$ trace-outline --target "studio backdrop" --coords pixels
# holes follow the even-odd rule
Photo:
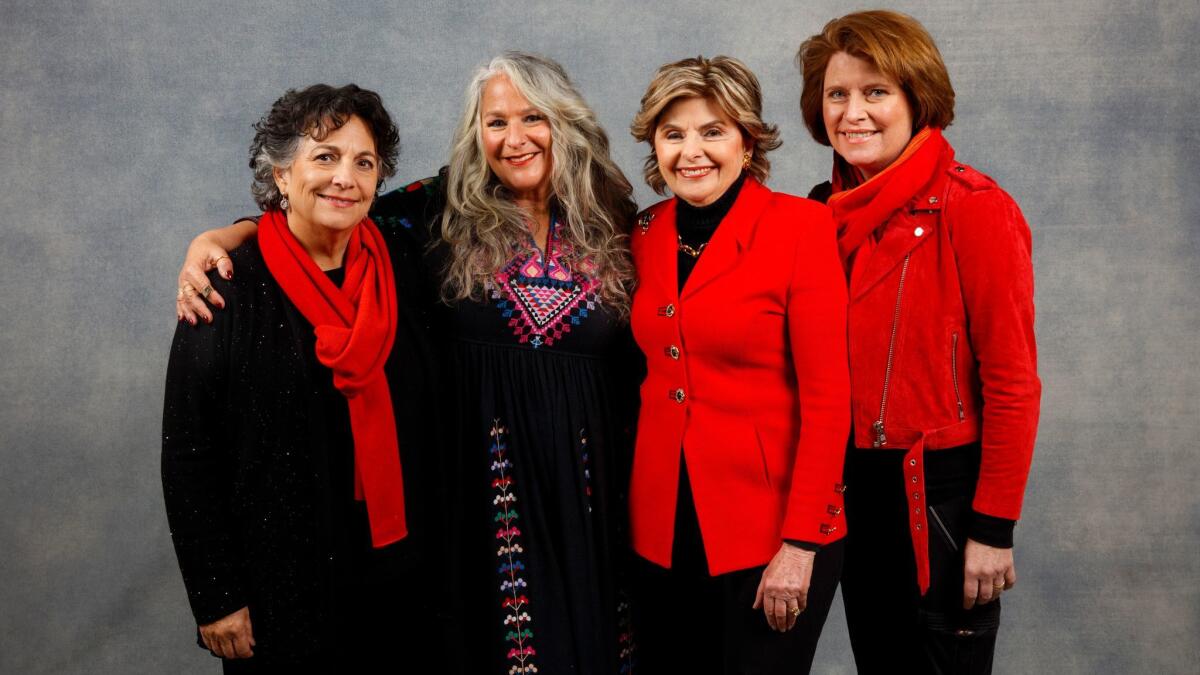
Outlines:
[[[779,124],[785,145],[773,154],[772,189],[801,194],[828,177],[831,151],[811,141],[798,115],[799,76],[792,59],[800,42],[835,16],[866,7],[831,0],[524,2],[283,1],[3,0],[0,25],[0,473],[0,673],[217,673],[220,665],[199,648],[166,525],[159,473],[163,381],[174,322],[175,278],[187,241],[199,231],[254,212],[246,154],[252,124],[285,89],[317,82],[354,83],[380,92],[402,131],[402,148],[395,185],[433,174],[444,162],[472,69],[504,49],[536,50],[561,62],[597,112],[642,206],[658,199],[639,181],[645,152],[627,132],[641,95],[657,65],[697,54],[737,56],[757,72],[765,91],[767,120]],[[1200,274],[1200,142],[1196,96],[1200,88],[1200,5],[1193,0],[928,0],[892,4],[926,24],[941,48],[958,94],[956,121],[946,134],[961,158],[997,179],[1019,202],[1033,231],[1043,409],[1031,480],[1016,537],[1018,587],[1006,596],[996,663],[997,673],[1195,673],[1200,661],[1200,423]],[[827,625],[813,672],[854,672],[839,601]]]

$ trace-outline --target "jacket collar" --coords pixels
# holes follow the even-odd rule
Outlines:
[[[866,253],[864,258],[856,260],[850,277],[849,294],[852,302],[861,297],[903,263],[908,255],[925,242],[934,238],[942,225],[940,213],[944,205],[947,184],[946,167],[953,162],[953,151],[948,149],[943,155],[932,179],[914,195],[912,199],[885,224],[878,242],[872,247],[860,251],[859,255]]]
[[[770,203],[772,192],[752,177],[747,177],[736,200],[729,212],[713,234],[685,284],[682,294],[678,296],[678,235],[676,223],[676,199],[667,200],[660,211],[655,214],[656,222],[647,230],[648,264],[653,270],[652,274],[669,298],[679,298],[685,300],[732,268],[741,252],[747,247],[757,221]]]

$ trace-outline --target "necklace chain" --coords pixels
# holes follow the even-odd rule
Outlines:
[[[681,235],[678,235],[678,246],[680,251],[693,258],[698,258],[706,247],[708,242],[701,243],[698,247],[692,247],[684,242]]]

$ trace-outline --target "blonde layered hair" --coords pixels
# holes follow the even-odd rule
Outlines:
[[[480,68],[468,85],[463,115],[454,135],[446,186],[447,203],[442,222],[442,238],[450,249],[441,294],[446,301],[478,299],[493,277],[529,235],[529,214],[514,203],[512,194],[488,167],[482,139],[481,108],[484,89],[492,77],[503,75],[549,121],[551,132],[551,206],[558,215],[562,236],[571,246],[571,264],[586,260],[594,264],[601,283],[600,297],[621,316],[627,315],[634,278],[627,237],[637,211],[630,184],[610,157],[608,139],[591,108],[586,104],[560,65],[542,56],[509,51]]]
[[[766,154],[782,145],[776,125],[766,124],[762,118],[762,98],[761,87],[755,75],[744,63],[732,57],[718,56],[711,59],[699,56],[663,65],[657,71],[641,100],[641,106],[631,125],[631,132],[636,140],[650,144],[651,150],[644,163],[644,180],[657,194],[665,194],[667,188],[654,151],[654,135],[662,112],[678,99],[703,98],[714,104],[737,124],[752,154],[747,172],[761,183],[769,178],[770,164]]]

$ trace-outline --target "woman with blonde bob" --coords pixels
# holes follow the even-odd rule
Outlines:
[[[657,192],[675,195],[641,213],[631,243],[639,280],[631,311],[634,335],[647,360],[630,493],[632,542],[639,557],[636,603],[640,662],[648,673],[807,673],[836,587],[842,556],[842,467],[849,417],[845,324],[846,293],[829,210],[814,202],[772,191],[763,185],[769,174],[768,152],[780,146],[776,129],[762,120],[761,87],[752,72],[737,59],[694,57],[660,67],[647,90],[631,128],[634,137],[651,145],[644,178]]]
[[[797,59],[803,73],[802,114],[814,139],[834,149],[832,181],[815,188],[812,195],[829,203],[838,225],[838,245],[849,279],[849,326],[853,437],[846,464],[848,538],[842,591],[855,659],[860,672],[990,673],[1000,613],[999,595],[1016,584],[1012,539],[1030,466],[1039,411],[1040,383],[1037,375],[1030,231],[1015,202],[992,179],[958,160],[941,131],[954,120],[954,92],[940,54],[928,32],[913,18],[890,11],[867,11],[836,18],[802,44]]]
[[[446,660],[462,659],[467,673],[614,673],[631,666],[632,647],[627,604],[622,593],[627,514],[621,497],[628,470],[628,422],[635,394],[631,380],[627,322],[633,277],[627,238],[636,211],[629,184],[609,156],[609,140],[559,64],[534,54],[505,53],[478,70],[468,87],[463,115],[455,133],[449,165],[440,175],[379,197],[371,213],[387,239],[413,242],[409,249],[428,251],[409,260],[427,271],[428,301],[398,308],[400,313],[428,314],[425,325],[443,360],[446,395],[441,446],[422,449],[443,456],[445,483],[425,507],[443,513],[446,553],[433,566],[443,569],[442,587],[455,619],[454,638],[460,645]],[[182,278],[221,261],[226,242],[220,230],[193,243]],[[180,303],[180,313],[209,310],[201,304]]]

